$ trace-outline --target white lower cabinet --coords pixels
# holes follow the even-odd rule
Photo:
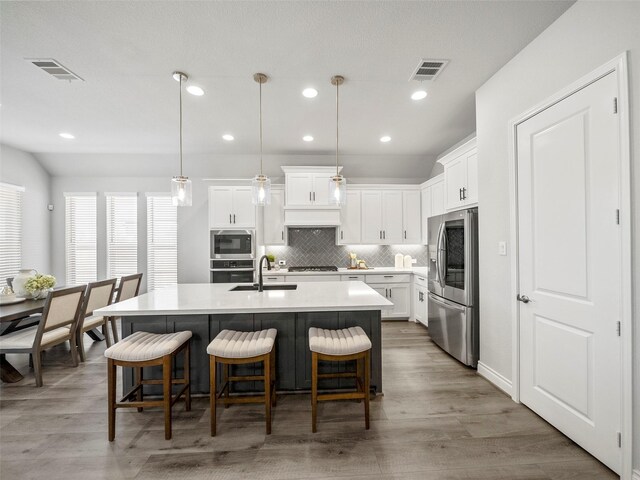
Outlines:
[[[285,276],[281,275],[274,275],[270,276],[265,272],[263,272],[263,282],[265,283],[269,283],[284,282],[285,278]]]
[[[342,274],[341,277],[342,281],[360,281],[365,282],[365,275],[363,274]]]
[[[340,275],[292,275],[286,274],[286,282],[290,283],[311,282],[334,281],[341,281]]]
[[[416,322],[420,322],[426,326],[428,326],[427,298],[427,288],[417,285],[414,286],[413,311],[413,317]]]
[[[389,300],[394,304],[392,308],[382,311],[382,317],[385,319],[408,319],[411,315],[411,275],[407,274],[393,274],[389,275],[365,275],[366,283],[383,296]]]

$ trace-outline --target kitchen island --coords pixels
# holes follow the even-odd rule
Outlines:
[[[122,317],[122,336],[126,337],[137,331],[164,333],[188,330],[193,332],[191,343],[191,367],[192,393],[209,393],[209,365],[206,346],[223,329],[248,331],[276,328],[277,381],[276,388],[280,391],[305,391],[311,389],[311,357],[308,344],[308,331],[310,327],[333,329],[361,326],[372,341],[371,364],[371,388],[376,393],[382,393],[381,338],[381,310],[392,307],[392,303],[361,281],[344,282],[307,282],[298,284],[295,289],[279,289],[262,291],[231,291],[237,287],[247,288],[250,284],[183,284],[154,291],[95,311],[98,315]],[[347,388],[353,384],[353,379],[326,379],[320,388],[332,389]],[[125,390],[133,386],[132,371],[125,369],[122,382]],[[238,392],[260,390],[262,386],[248,383],[235,386]],[[256,374],[253,366],[237,367],[236,374]],[[176,367],[177,374],[181,376],[182,360],[179,356]],[[344,367],[344,365],[326,365],[327,369]],[[280,284],[269,288],[285,287],[289,284]],[[151,375],[160,376],[159,370]]]

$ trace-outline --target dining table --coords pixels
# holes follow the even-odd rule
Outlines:
[[[26,300],[11,304],[0,305],[0,336],[5,335],[18,330],[31,327],[39,323],[46,301],[46,299],[24,299]],[[0,381],[7,383],[16,383],[23,379],[23,375],[7,360],[5,354],[0,354]],[[94,329],[86,333],[95,341],[100,341],[104,340],[104,336],[98,330]]]

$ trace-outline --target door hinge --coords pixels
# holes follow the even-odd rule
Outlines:
[[[613,113],[616,114],[618,113],[618,101],[617,97],[614,97],[613,102]]]
[[[620,225],[620,210],[618,209],[616,209],[616,224],[619,225]]]
[[[617,330],[617,336],[621,337],[621,322],[619,321],[617,321],[616,332]]]
[[[618,447],[621,448],[622,444],[622,439],[621,432],[617,432],[617,439]]]

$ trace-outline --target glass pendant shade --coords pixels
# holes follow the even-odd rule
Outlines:
[[[174,176],[171,181],[171,190],[172,204],[175,206],[192,206],[192,183],[187,176]]]
[[[252,204],[260,206],[269,205],[271,200],[271,180],[265,175],[260,174],[255,176],[252,181]]]
[[[346,195],[347,191],[346,186],[347,180],[341,175],[337,175],[329,178],[329,203],[332,205],[341,206],[346,204],[347,197]]]

